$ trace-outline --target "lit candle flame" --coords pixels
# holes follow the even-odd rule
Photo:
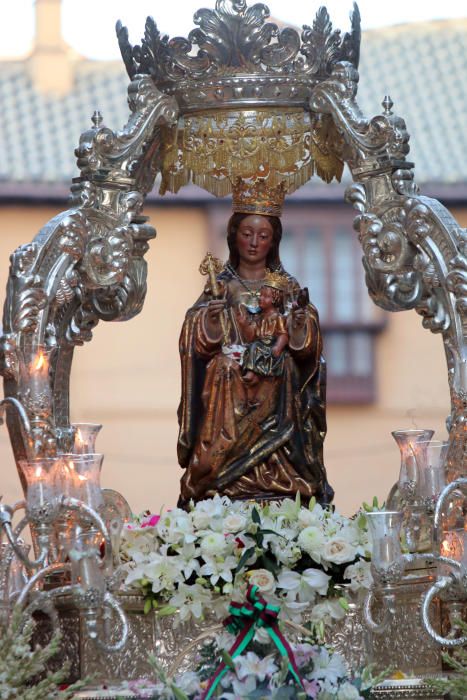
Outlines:
[[[450,553],[450,543],[446,538],[441,544],[441,555],[447,557],[449,557]]]
[[[36,468],[34,473],[35,477],[39,478],[42,477],[42,468],[40,466],[36,467]]]
[[[39,371],[47,369],[47,359],[43,351],[41,349],[36,356],[36,357],[33,363],[33,368],[35,371]]]

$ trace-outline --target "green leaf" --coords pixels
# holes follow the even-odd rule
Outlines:
[[[174,606],[168,605],[167,605],[158,609],[157,614],[159,617],[168,616],[173,614],[177,612],[178,608]]]
[[[177,700],[189,700],[189,697],[180,689],[175,685],[171,683],[170,688],[176,699]]]
[[[349,604],[346,598],[342,597],[341,596],[338,600],[340,606],[347,612],[350,608]]]
[[[221,656],[222,660],[227,667],[231,670],[235,671],[235,666],[234,661],[229,653],[225,650],[221,650]]]
[[[235,576],[242,569],[248,560],[255,552],[255,547],[251,547],[251,548],[246,549],[243,553],[239,561],[235,570]]]
[[[366,529],[367,523],[367,518],[365,514],[364,513],[360,513],[358,517],[356,522],[359,529],[363,530]]]
[[[285,536],[272,530],[268,529],[260,529],[257,534],[265,535],[266,534],[271,534],[284,539],[288,539]]]
[[[301,508],[301,495],[299,491],[297,491],[295,499],[295,502],[298,508]]]
[[[261,525],[261,518],[256,506],[254,507],[253,508],[251,513],[252,521],[255,523],[259,525]]]
[[[149,653],[147,658],[150,664],[154,669],[158,678],[165,684],[167,683],[167,677],[165,672],[162,666],[153,654]]]
[[[313,511],[316,505],[316,499],[314,496],[310,499],[309,503],[309,507],[308,505],[310,511]]]
[[[152,599],[149,597],[145,599],[145,601],[143,611],[146,616],[151,610],[152,608]]]

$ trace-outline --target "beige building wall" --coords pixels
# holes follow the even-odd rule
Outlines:
[[[173,506],[177,499],[181,471],[176,461],[177,409],[180,392],[178,336],[185,312],[202,290],[203,283],[197,268],[207,249],[207,220],[202,209],[171,209],[148,207],[146,211],[158,233],[146,257],[149,264],[147,300],[142,313],[133,320],[123,323],[101,323],[96,327],[92,342],[76,350],[72,376],[71,415],[73,421],[101,422],[104,426],[96,446],[105,454],[102,483],[123,493],[135,511]],[[442,340],[422,328],[420,317],[413,312],[393,313],[377,344],[377,366],[378,402],[368,406],[330,406],[328,412],[328,433],[325,456],[329,479],[336,491],[335,505],[344,513],[352,514],[362,501],[377,496],[382,500],[397,477],[399,465],[398,451],[390,434],[391,429],[415,427],[435,427],[439,439],[445,436],[444,420],[450,410]],[[5,206],[0,209],[0,289],[5,289],[9,254],[15,247],[32,239],[35,234],[60,208],[45,207]],[[6,503],[20,498],[20,487],[5,427],[0,431],[1,488]]]

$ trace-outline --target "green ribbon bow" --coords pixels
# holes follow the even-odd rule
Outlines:
[[[280,606],[268,604],[260,595],[258,586],[249,585],[246,601],[242,603],[232,602],[229,607],[229,616],[223,623],[230,632],[238,636],[229,652],[230,657],[234,659],[242,654],[247,648],[254,637],[257,628],[262,628],[266,630],[282,657],[288,659],[288,668],[298,684],[303,687],[303,682],[300,676],[292,649],[278,627],[278,617],[280,610]],[[223,676],[227,673],[228,668],[225,662],[221,661],[203,696],[203,700],[210,700]]]

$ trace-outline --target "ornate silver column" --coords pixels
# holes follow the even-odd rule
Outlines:
[[[354,223],[364,253],[363,262],[369,294],[376,304],[389,311],[414,310],[423,317],[423,327],[442,336],[446,355],[451,401],[451,415],[448,421],[450,444],[447,460],[449,481],[466,474],[467,353],[466,349],[467,269],[467,234],[439,201],[421,195],[414,181],[413,164],[405,160],[409,150],[409,138],[404,121],[392,112],[393,103],[388,95],[383,99],[383,113],[368,120],[360,111],[356,98],[359,75],[355,68],[346,61],[334,66],[332,76],[315,88],[310,103],[311,109],[330,117],[342,139],[328,144],[339,159],[346,160],[355,182],[346,191],[346,198],[359,212]]]
[[[30,244],[23,245],[12,254],[4,313],[0,366],[3,373],[8,426],[16,460],[55,453],[58,442],[65,451],[72,436],[69,426],[69,379],[74,347],[92,339],[92,330],[99,320],[126,320],[140,312],[146,293],[146,263],[144,258],[149,242],[157,234],[141,213],[145,195],[150,191],[160,166],[159,158],[161,126],[176,123],[177,107],[175,100],[158,91],[148,76],[136,76],[129,86],[130,119],[121,132],[114,132],[105,126],[99,112],[93,115],[91,128],[82,134],[76,153],[81,173],[72,184],[72,207],[47,223]],[[41,353],[47,358],[47,375],[40,391],[35,380],[38,370],[34,363]]]

